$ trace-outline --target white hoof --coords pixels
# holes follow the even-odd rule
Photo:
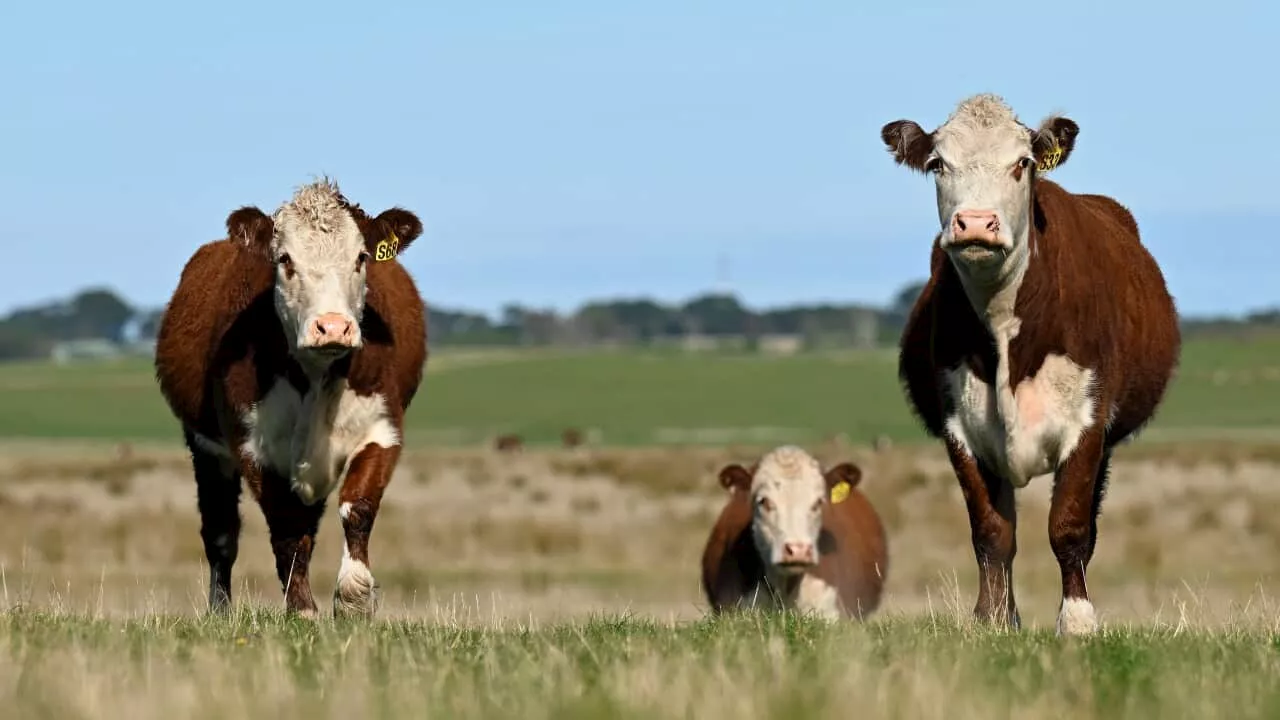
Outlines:
[[[335,616],[355,616],[372,617],[378,609],[378,588],[375,578],[365,564],[344,554],[333,596],[333,610]]]
[[[1056,624],[1056,631],[1059,636],[1067,635],[1071,636],[1088,635],[1094,633],[1098,628],[1098,622],[1093,604],[1088,599],[1072,598],[1065,598],[1062,603]]]

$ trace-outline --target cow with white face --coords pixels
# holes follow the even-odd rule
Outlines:
[[[858,488],[862,472],[852,463],[841,463],[824,472],[815,458],[796,446],[782,446],[768,453],[750,470],[736,463],[725,466],[719,474],[720,482],[732,494],[709,538],[703,557],[703,586],[716,612],[731,607],[785,607],[832,618],[845,614],[861,617],[877,607],[887,563],[885,536],[877,514]]]
[[[413,212],[393,207],[372,218],[343,195],[336,184],[326,179],[301,187],[270,216],[249,205],[227,215],[227,238],[201,245],[186,264],[159,326],[155,362],[161,391],[181,426],[192,456],[205,549],[210,568],[209,606],[218,612],[230,606],[231,571],[237,557],[240,522],[238,506],[242,482],[249,487],[266,518],[287,609],[310,617],[317,612],[308,575],[319,522],[328,498],[336,489],[345,542],[333,598],[335,614],[371,615],[377,607],[376,583],[370,569],[368,545],[373,523],[400,454],[404,414],[417,391],[426,359],[426,308],[412,280],[397,258],[423,230]]]
[[[276,267],[275,304],[286,334],[300,357],[329,359],[340,356],[361,345],[359,322],[365,301],[367,264],[371,254],[354,219],[326,184],[301,188],[289,203],[283,204],[273,215],[273,232],[269,252]]]
[[[1079,130],[1077,123],[1065,117],[1051,117],[1034,132],[1019,122],[1002,100],[992,95],[978,95],[964,101],[944,124],[932,133],[926,133],[912,120],[890,122],[882,131],[884,141],[894,149],[894,158],[901,164],[934,175],[941,232],[938,243],[964,275],[985,279],[984,285],[998,283],[1002,276],[1023,271],[1027,262],[1032,214],[1032,191],[1037,169],[1045,171],[1067,160]]]
[[[1020,622],[1012,587],[1016,516],[1013,492],[1039,475],[1055,474],[1048,533],[1062,573],[1063,591],[1057,628],[1061,634],[1090,633],[1099,625],[1083,577],[1096,543],[1098,515],[1113,449],[1152,419],[1176,364],[1181,344],[1175,309],[1158,265],[1142,244],[1134,216],[1111,197],[1071,193],[1042,176],[1070,158],[1080,127],[1067,117],[1051,116],[1032,131],[998,96],[983,93],[964,100],[941,126],[928,134],[913,120],[896,120],[883,126],[880,137],[897,163],[934,177],[939,225],[931,253],[931,274],[910,315],[901,340],[899,371],[911,406],[930,434],[944,442],[967,504],[980,579],[976,616],[1017,627]]]
[[[816,461],[807,455],[785,448],[764,456],[750,482],[750,491],[754,510],[752,533],[757,549],[771,572],[781,575],[801,573],[817,564],[818,554],[818,537],[821,526],[821,513],[828,489],[826,481]],[[732,483],[746,481],[748,477],[740,466],[733,466],[725,473],[726,481]]]

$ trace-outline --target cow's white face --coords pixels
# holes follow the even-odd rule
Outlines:
[[[348,202],[334,183],[326,179],[299,188],[270,218],[254,206],[241,207],[227,217],[228,236],[274,266],[274,306],[293,354],[309,369],[324,369],[334,360],[362,346],[364,340],[361,329],[368,290],[366,281],[368,262],[392,261],[421,234],[422,224],[412,212],[392,207],[371,220],[359,207]]]
[[[1051,117],[1034,133],[1020,122],[1009,107],[996,95],[983,94],[964,100],[944,124],[928,135],[913,121],[901,120],[887,124],[882,130],[882,138],[898,162],[934,176],[940,229],[939,245],[962,267],[979,268],[1002,265],[1010,256],[1025,257],[1033,218],[1032,189],[1037,169],[1048,170],[1064,162],[1072,147],[1079,127],[1067,118]]]
[[[817,564],[819,557],[819,536],[821,531],[823,506],[827,501],[827,483],[817,461],[798,447],[782,446],[765,455],[752,473],[738,465],[727,466],[721,473],[721,483],[737,492],[746,492],[752,507],[751,529],[756,549],[768,568],[778,574],[798,574]]]
[[[290,202],[283,205],[273,217],[274,233],[270,247],[270,255],[276,265],[275,304],[278,316],[297,353],[321,357],[338,357],[362,345],[360,326],[366,296],[366,267],[370,257],[365,240],[351,213],[326,186],[313,186],[301,188]]]

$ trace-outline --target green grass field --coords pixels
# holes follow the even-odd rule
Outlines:
[[[367,625],[289,620],[275,613],[244,611],[228,620],[155,616],[120,622],[17,610],[0,619],[0,704],[21,719],[98,717],[169,718],[273,717],[277,720],[333,718],[467,717],[576,718],[684,717],[781,718],[1198,718],[1260,718],[1280,715],[1280,637],[1256,628],[1212,633],[1171,628],[1116,629],[1083,641],[1061,641],[1047,631],[1012,634],[981,631],[947,618],[890,619],[831,627],[795,616],[759,615],[678,624],[617,618],[543,627],[469,627],[401,621]]]
[[[426,381],[408,416],[408,435],[414,443],[447,445],[479,443],[498,432],[519,432],[531,443],[555,441],[566,426],[597,429],[606,445],[697,443],[811,441],[842,431],[857,443],[880,433],[900,441],[924,438],[907,409],[895,375],[896,361],[892,351],[769,358],[757,356],[618,353],[463,352],[438,351],[429,362]],[[45,364],[0,365],[0,391],[5,409],[0,415],[0,436],[176,441],[179,429],[163,403],[146,360],[61,366]],[[1228,435],[1280,428],[1280,339],[1251,341],[1201,340],[1186,343],[1180,371],[1150,435],[1157,437]]]

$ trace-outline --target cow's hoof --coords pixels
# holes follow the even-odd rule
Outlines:
[[[1094,634],[1098,628],[1098,622],[1093,604],[1088,599],[1072,598],[1065,598],[1062,603],[1056,623],[1056,631],[1058,636],[1077,636]]]

